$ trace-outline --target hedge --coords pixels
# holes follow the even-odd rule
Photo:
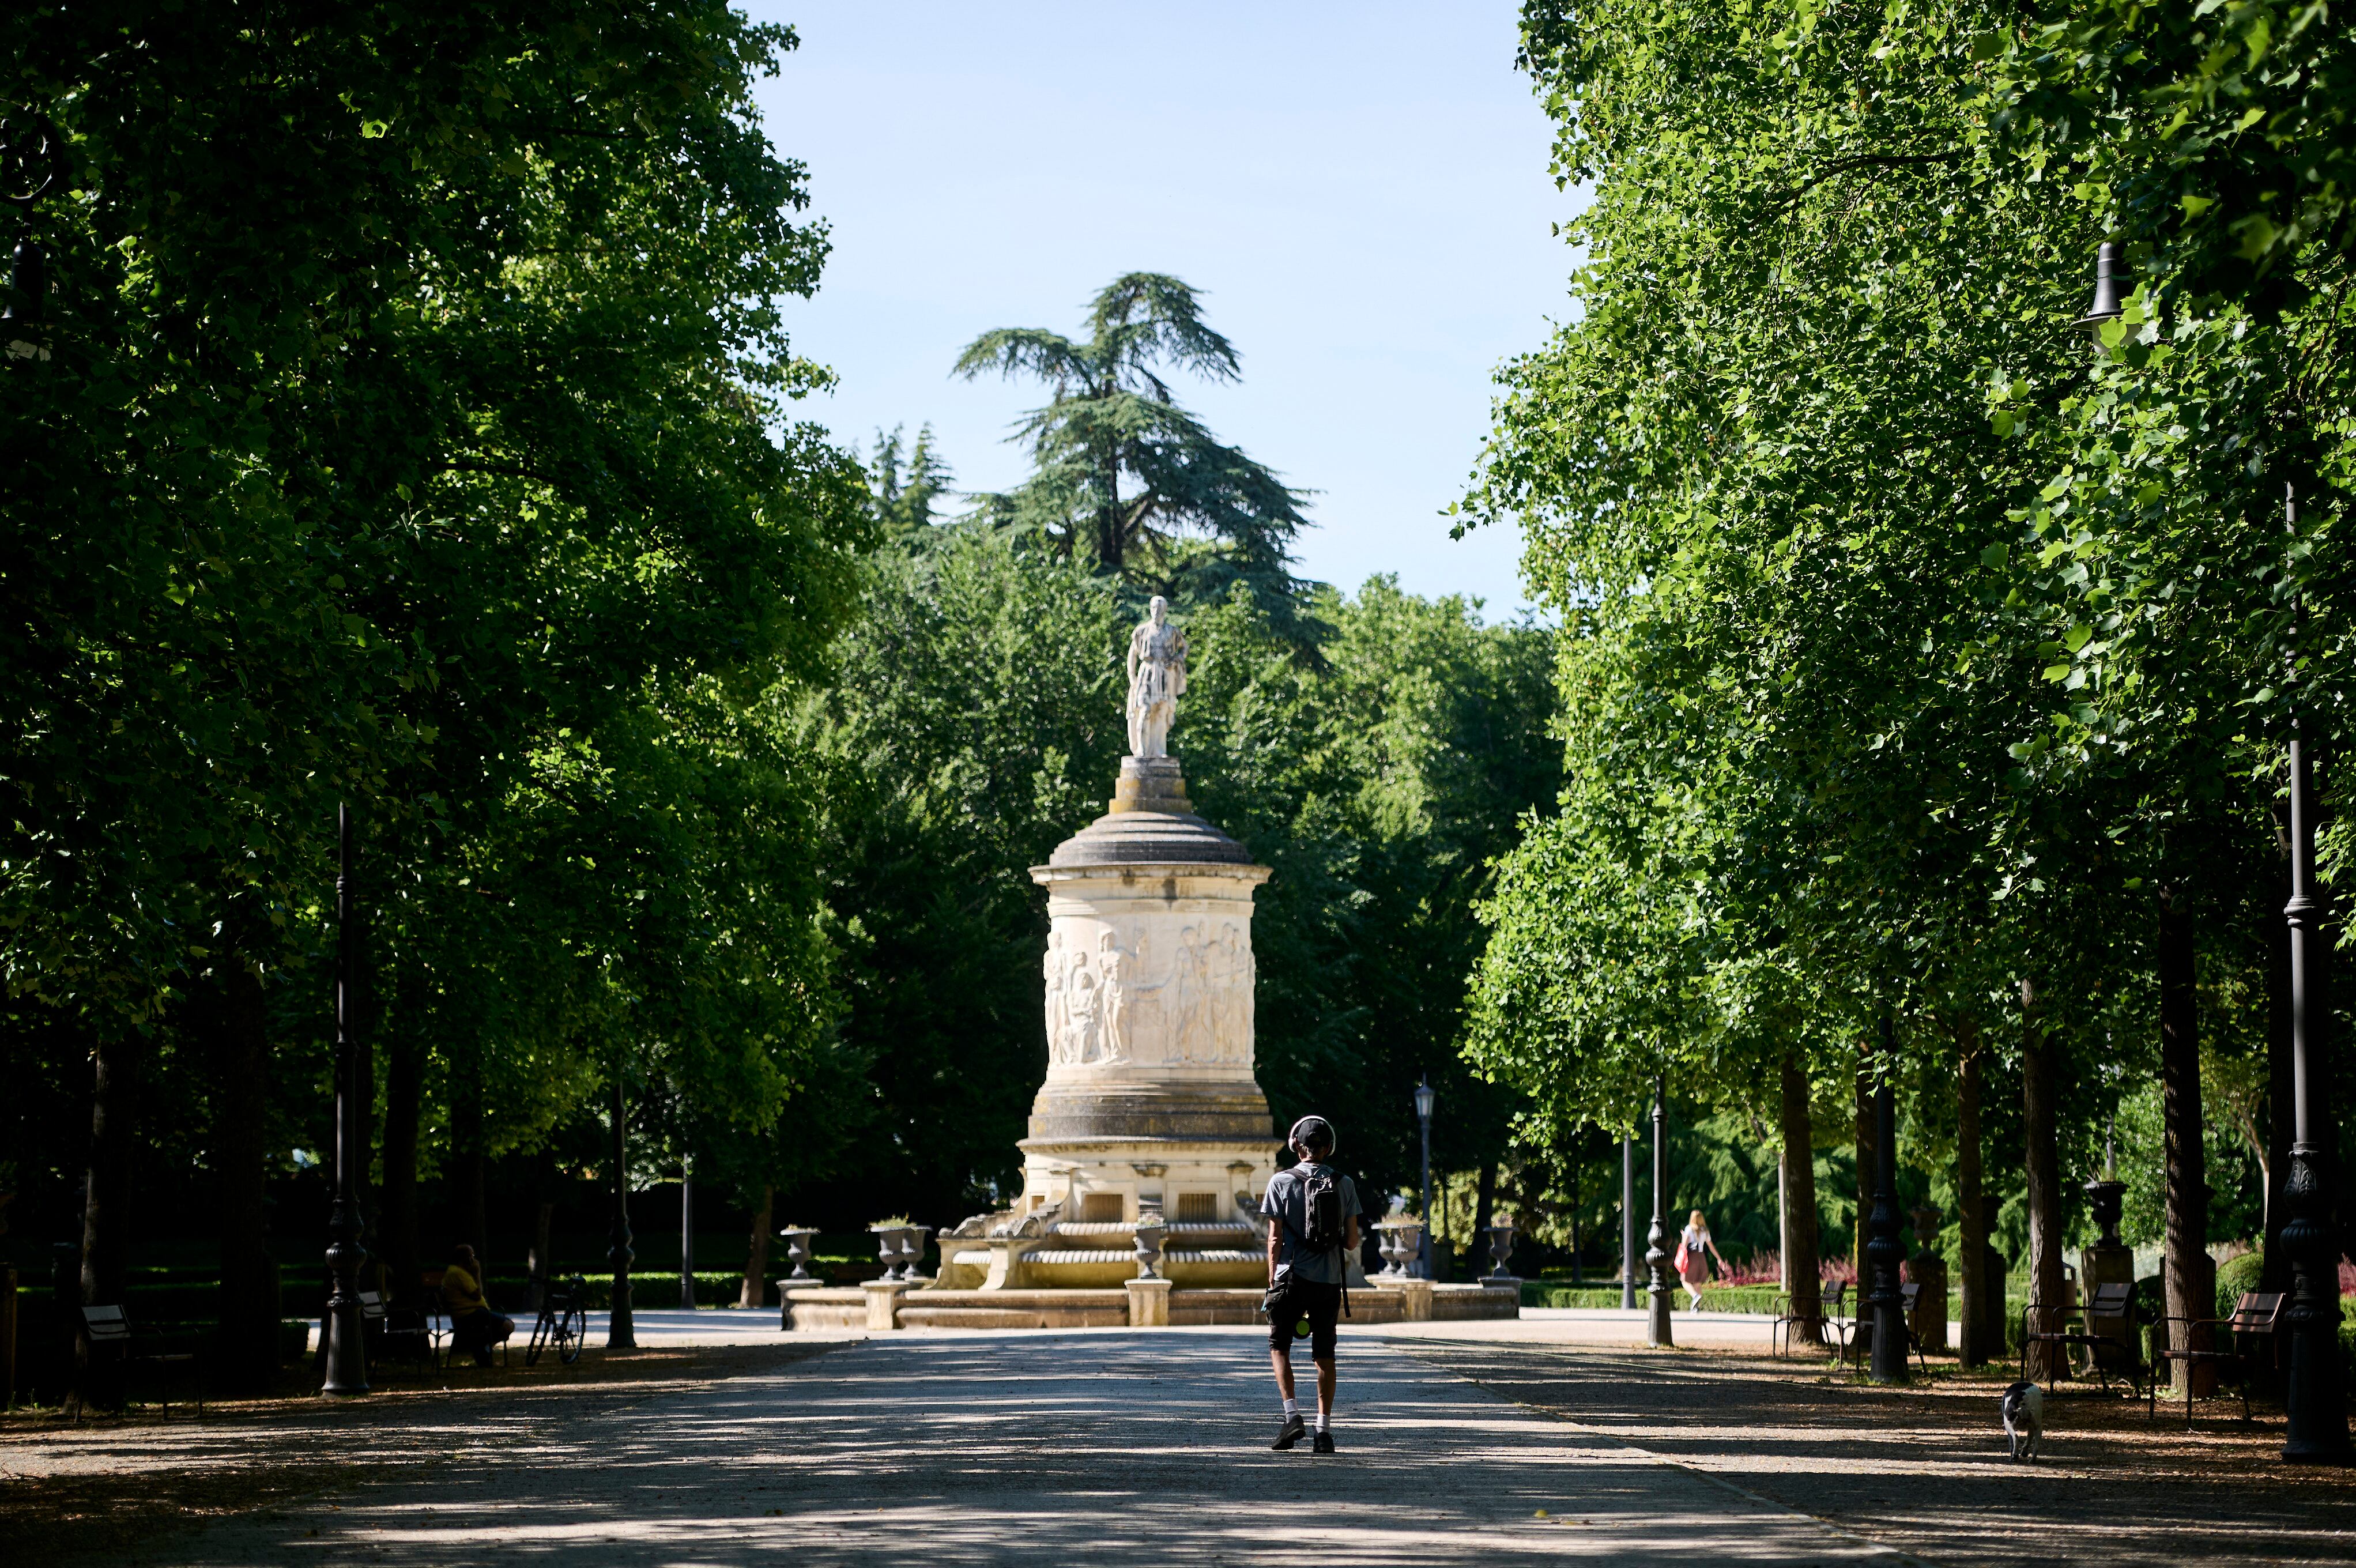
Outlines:
[[[1618,1308],[1622,1303],[1619,1286],[1577,1286],[1545,1281],[1524,1280],[1521,1287],[1523,1306],[1539,1308]],[[1703,1294],[1703,1312],[1773,1313],[1780,1292],[1772,1285],[1707,1287]],[[1676,1293],[1676,1308],[1682,1312],[1688,1307],[1681,1286]],[[1636,1296],[1640,1306],[1644,1304],[1646,1292],[1640,1287]]]

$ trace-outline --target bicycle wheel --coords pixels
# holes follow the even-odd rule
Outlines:
[[[586,1315],[578,1306],[568,1306],[557,1329],[557,1340],[561,1361],[569,1366],[578,1360],[585,1341],[586,1328]]]
[[[527,1367],[535,1366],[545,1345],[549,1342],[552,1326],[550,1313],[544,1306],[536,1321],[527,1351]]]

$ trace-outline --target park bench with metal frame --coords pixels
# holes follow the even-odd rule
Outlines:
[[[1819,1344],[1827,1326],[1820,1285],[1818,1311],[1812,1315],[1796,1315],[1792,1310],[1791,1292],[1779,1292],[1774,1300],[1774,1314],[1771,1327],[1771,1343],[1779,1358],[1788,1354],[1794,1342],[1794,1330],[1798,1326],[1808,1326],[1817,1329]]]
[[[1852,1360],[1862,1370],[1869,1330],[1873,1323],[1870,1302],[1860,1290],[1857,1316],[1835,1357],[1836,1367]],[[1919,1283],[1906,1281],[1900,1285],[1901,1297],[1900,1329],[1922,1369],[1927,1376],[1927,1359],[1912,1325],[1922,1288]],[[1847,1286],[1836,1286],[1836,1304]]]
[[[1824,1317],[1820,1320],[1833,1347],[1833,1360],[1837,1367],[1847,1357],[1849,1344],[1857,1337],[1858,1321],[1849,1315],[1847,1294],[1850,1282],[1837,1281],[1832,1283],[1829,1294],[1824,1298]]]
[[[129,1368],[141,1365],[186,1367],[191,1374],[198,1416],[202,1416],[202,1364],[198,1352],[171,1352],[142,1351],[125,1309],[119,1305],[93,1305],[81,1308],[85,1335],[93,1357],[102,1350],[114,1352],[125,1369],[127,1386]],[[164,1417],[169,1418],[168,1381],[158,1380],[159,1402]],[[75,1423],[80,1422],[83,1405],[79,1388],[74,1395]]]
[[[452,1364],[452,1356],[463,1350],[472,1355],[471,1348],[461,1345],[455,1333],[456,1320],[437,1297],[429,1302],[426,1311],[425,1329],[434,1358],[438,1367],[445,1372]],[[511,1365],[509,1348],[512,1335],[483,1348],[498,1350],[500,1367]]]
[[[2131,1394],[2141,1392],[2155,1374],[2136,1347],[2136,1324],[2131,1283],[2121,1282],[2097,1284],[2090,1300],[2050,1307],[2038,1303],[2023,1306],[2019,1376],[2026,1381],[2032,1348],[2050,1345],[2056,1351],[2048,1362],[2046,1384],[2051,1391],[2063,1375],[2082,1379],[2091,1371],[2107,1391],[2112,1369],[2105,1359],[2124,1363],[2117,1368],[2128,1382]],[[2033,1331],[2029,1326],[2033,1319],[2047,1326]]]
[[[2180,1362],[2195,1369],[2204,1366],[2237,1369],[2245,1425],[2253,1420],[2249,1402],[2250,1383],[2258,1367],[2257,1347],[2265,1345],[2269,1365],[2286,1297],[2283,1294],[2251,1292],[2241,1294],[2233,1316],[2222,1319],[2164,1317],[2158,1321],[2164,1339],[2174,1337],[2168,1328],[2179,1324],[2195,1330],[2205,1327],[2230,1338],[2232,1348],[2209,1347],[2177,1348],[2165,1345],[2156,1350],[2148,1405],[2150,1417],[2156,1421],[2157,1384],[2160,1369]],[[2195,1403],[2188,1385],[2187,1431],[2192,1427]]]
[[[383,1368],[397,1362],[406,1362],[417,1368],[420,1378],[434,1356],[423,1314],[420,1310],[390,1305],[380,1292],[364,1291],[359,1293],[364,1335],[371,1367]]]

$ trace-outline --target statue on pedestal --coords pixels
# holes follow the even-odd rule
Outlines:
[[[1148,618],[1133,629],[1126,661],[1130,685],[1126,709],[1130,755],[1141,758],[1167,757],[1167,738],[1173,721],[1175,700],[1185,693],[1187,643],[1184,632],[1167,621],[1167,600],[1158,595],[1151,600]]]

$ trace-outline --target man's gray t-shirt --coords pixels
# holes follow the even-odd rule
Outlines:
[[[1303,1281],[1338,1285],[1345,1283],[1346,1253],[1341,1245],[1327,1252],[1311,1252],[1301,1245],[1307,1223],[1305,1184],[1307,1174],[1323,1167],[1305,1162],[1275,1173],[1265,1193],[1259,1212],[1276,1223],[1280,1237],[1279,1270],[1290,1265],[1292,1276]],[[1336,1172],[1344,1222],[1362,1212],[1352,1178]]]

